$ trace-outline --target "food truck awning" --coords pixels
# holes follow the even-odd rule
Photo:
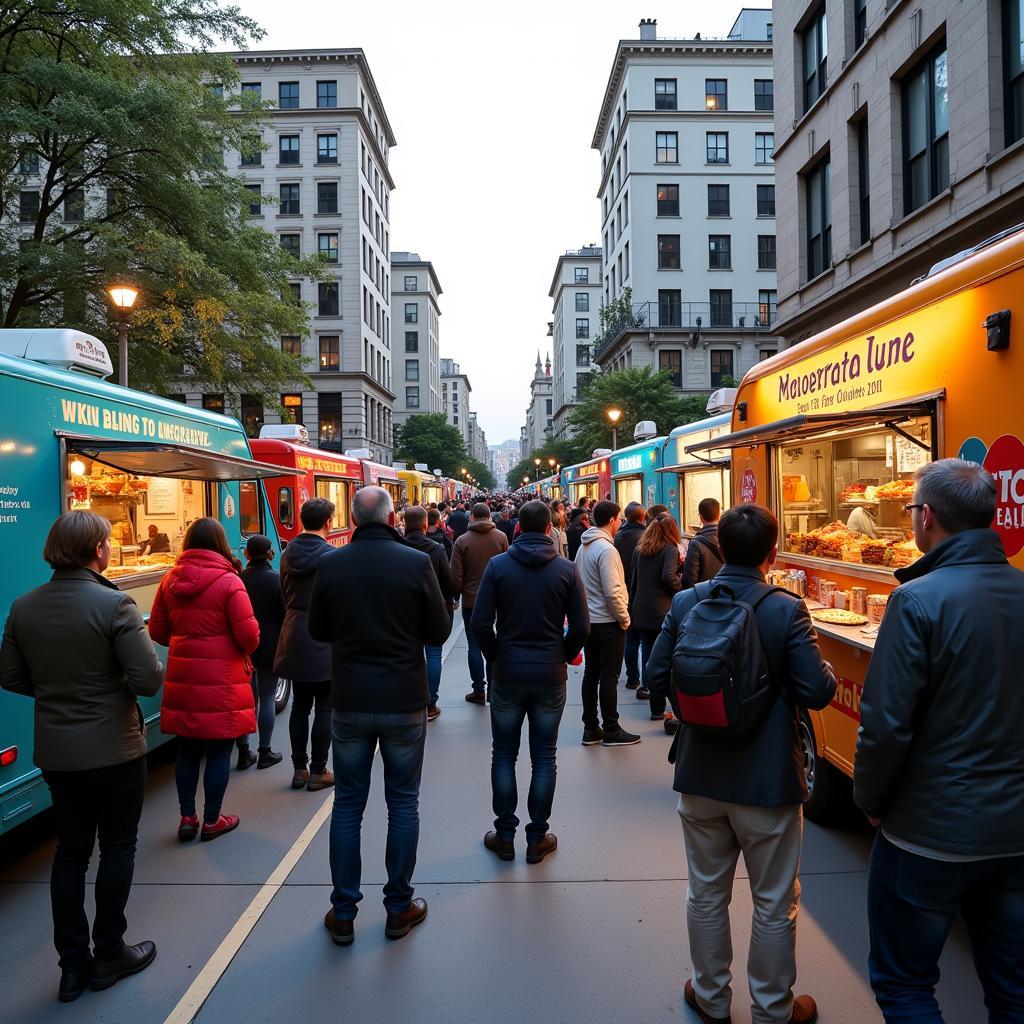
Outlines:
[[[301,471],[221,453],[158,441],[137,441],[97,438],[56,432],[65,442],[68,450],[121,471],[135,475],[216,482],[241,481],[300,475]]]
[[[898,424],[912,418],[931,415],[934,409],[934,399],[941,396],[937,394],[911,403],[831,414],[798,415],[746,428],[686,447],[686,453],[691,454],[784,441],[788,442],[831,430],[842,430],[878,424]]]

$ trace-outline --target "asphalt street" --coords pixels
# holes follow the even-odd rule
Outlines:
[[[353,946],[335,948],[322,924],[330,893],[327,816],[330,794],[291,791],[286,721],[278,719],[274,746],[287,756],[274,770],[233,773],[224,809],[242,816],[239,830],[212,843],[178,844],[172,756],[163,751],[152,758],[126,940],[154,939],[159,953],[151,968],[103,993],[86,992],[75,1004],[59,1005],[47,882],[54,841],[48,816],[0,841],[0,911],[4,938],[0,966],[3,1017],[16,1024],[120,1024],[243,1021],[247,1024],[317,1020],[481,1024],[529,1019],[534,1024],[697,1022],[680,998],[690,968],[684,913],[686,871],[665,733],[629,691],[619,688],[624,725],[644,736],[641,745],[612,749],[581,746],[579,669],[570,669],[569,702],[563,719],[552,827],[560,847],[539,866],[525,864],[525,840],[519,837],[515,862],[501,863],[480,844],[491,824],[488,711],[463,701],[469,685],[462,629],[448,644],[441,694],[442,717],[429,726],[421,799],[421,836],[415,885],[430,907],[427,920],[400,942],[386,940],[381,899],[386,818],[379,758],[363,829],[363,893]],[[853,819],[843,830],[806,825],[798,938],[799,991],[816,996],[824,1024],[869,1024],[881,1020],[867,982],[866,868],[872,833]],[[964,935],[958,929],[944,953],[940,994],[947,1024],[978,1024],[986,1018]],[[733,1021],[751,1021],[744,972],[752,902],[741,863],[732,902],[735,967]],[[525,747],[520,759],[521,807],[525,804],[529,760]]]

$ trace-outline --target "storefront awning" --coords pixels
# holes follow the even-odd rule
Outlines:
[[[789,442],[831,431],[846,430],[880,424],[898,424],[917,417],[931,415],[935,397],[900,405],[831,414],[798,415],[750,427],[684,448],[688,455],[784,441]]]
[[[698,457],[693,461],[660,468],[654,472],[659,473],[666,473],[679,474],[694,470],[704,470],[718,467],[727,468],[730,461],[728,455],[715,458],[704,458]]]
[[[216,482],[241,481],[300,475],[301,471],[221,453],[158,441],[135,441],[97,438],[56,432],[66,442],[67,450],[132,475]]]

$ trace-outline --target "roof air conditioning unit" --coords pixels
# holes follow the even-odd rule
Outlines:
[[[593,450],[591,458],[599,458],[611,455],[613,450],[604,448],[598,448]]]
[[[633,436],[635,441],[642,441],[651,439],[657,436],[657,429],[654,421],[640,421],[635,427]]]
[[[414,463],[413,467],[415,471],[426,473],[428,472],[428,465],[425,463]]]
[[[344,453],[346,457],[358,459],[365,459],[370,460],[372,457],[372,451],[368,448],[358,448],[354,449],[346,449]]]
[[[403,471],[407,471],[408,467],[407,463],[403,461],[397,461],[392,464],[392,468],[396,471],[402,472]]]
[[[68,372],[75,372],[102,379],[110,377],[114,369],[109,354],[103,343],[93,336],[77,330],[62,328],[0,330],[0,354],[15,356]]]
[[[260,429],[259,438],[264,439],[273,439],[289,441],[293,443],[308,444],[310,439],[307,428],[301,424],[265,424]]]
[[[734,408],[738,389],[734,388],[720,388],[713,392],[709,398],[706,409],[709,414],[714,414],[728,412]]]
[[[441,470],[439,468],[435,468],[433,471],[433,475],[437,477],[441,477],[443,475]]]

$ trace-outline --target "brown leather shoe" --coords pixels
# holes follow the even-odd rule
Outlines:
[[[347,945],[352,943],[354,939],[354,924],[352,920],[338,920],[332,907],[325,915],[324,923],[331,935],[332,941],[338,945]]]
[[[558,845],[557,836],[551,833],[547,833],[538,843],[528,843],[526,853],[526,861],[530,864],[536,864],[540,862],[550,853],[554,852]]]
[[[481,705],[486,704],[487,699],[485,693],[483,692],[473,690],[465,696],[465,700],[470,703]]]
[[[497,855],[503,861],[513,861],[515,857],[514,841],[510,840],[504,840],[499,837],[496,831],[490,831],[485,834],[483,842],[485,848]]]
[[[306,787],[307,791],[317,791],[334,786],[335,779],[333,774],[329,769],[321,773],[314,772],[310,772],[308,781]]]
[[[293,775],[291,782],[291,788],[294,790],[300,790],[305,788],[309,782],[310,774],[308,770],[304,769],[295,769]]]
[[[435,704],[433,705],[428,705],[427,710],[427,721],[435,721],[441,714],[441,709]]]
[[[815,1000],[810,996],[805,994],[795,998],[790,1018],[790,1024],[815,1024],[818,1018],[818,1010]]]
[[[427,902],[420,897],[412,900],[408,909],[401,913],[387,915],[385,931],[386,936],[391,939],[398,939],[407,935],[412,928],[422,922],[427,915]]]
[[[688,979],[684,985],[684,1000],[689,1007],[696,1012],[703,1024],[731,1024],[731,1016],[721,1017],[713,1017],[706,1013],[699,1005],[691,980]]]

